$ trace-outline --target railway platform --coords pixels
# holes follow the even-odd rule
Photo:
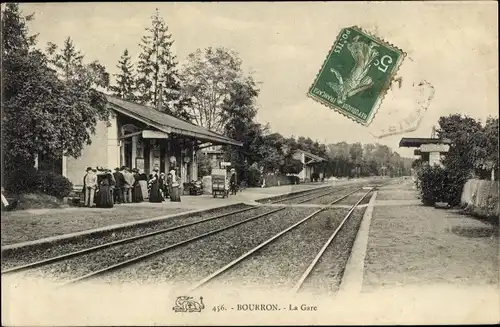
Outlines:
[[[160,203],[153,203],[147,202],[116,205],[112,208],[93,208],[77,207],[42,209],[22,210],[2,213],[1,225],[2,231],[2,248],[24,244],[43,239],[56,239],[72,234],[109,228],[120,225],[129,224],[152,219],[174,217],[178,215],[220,208],[240,203],[253,204],[258,200],[324,187],[328,185],[339,186],[353,182],[345,180],[337,180],[337,181],[278,186],[266,188],[248,188],[226,198],[215,198],[211,195],[190,196],[186,195],[181,196],[181,202],[173,202],[167,201]]]
[[[374,317],[392,317],[383,323],[397,323],[402,321],[413,324],[425,323],[432,317],[432,322],[500,321],[500,297],[498,291],[499,273],[499,244],[498,225],[492,225],[450,209],[439,209],[421,205],[417,192],[410,181],[404,181],[399,184],[392,184],[381,188],[369,204],[352,250],[349,262],[344,273],[342,285],[336,297],[342,302],[357,301],[360,312],[352,317],[366,317],[368,323]],[[358,319],[355,323],[364,323]]]

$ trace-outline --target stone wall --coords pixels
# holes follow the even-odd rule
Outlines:
[[[462,192],[461,203],[466,209],[468,211],[476,215],[484,217],[500,217],[499,192],[499,182],[486,180],[470,179],[465,184]]]

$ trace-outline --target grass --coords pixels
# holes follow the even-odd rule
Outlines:
[[[1,221],[1,227],[2,231],[1,240],[2,247],[4,245],[34,240],[57,235],[60,235],[122,223],[134,221],[182,212],[188,209],[176,208],[146,207],[145,206],[135,207],[127,205],[119,205],[109,209],[85,208],[70,208],[54,210],[45,209],[2,212]]]

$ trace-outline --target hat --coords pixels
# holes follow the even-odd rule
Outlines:
[[[115,171],[119,171],[121,169],[117,167],[116,166]]]
[[[158,167],[154,167],[153,171],[159,171]]]
[[[88,171],[92,170],[92,167],[87,167],[86,171],[88,172]]]

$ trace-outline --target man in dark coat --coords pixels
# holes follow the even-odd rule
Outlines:
[[[114,202],[117,203],[122,203],[123,201],[123,190],[125,183],[125,179],[123,175],[120,171],[120,168],[115,168],[115,172],[113,174],[114,180],[115,178],[114,198]]]
[[[237,193],[237,186],[236,173],[235,169],[231,169],[230,186],[231,193],[232,195],[236,195]]]

